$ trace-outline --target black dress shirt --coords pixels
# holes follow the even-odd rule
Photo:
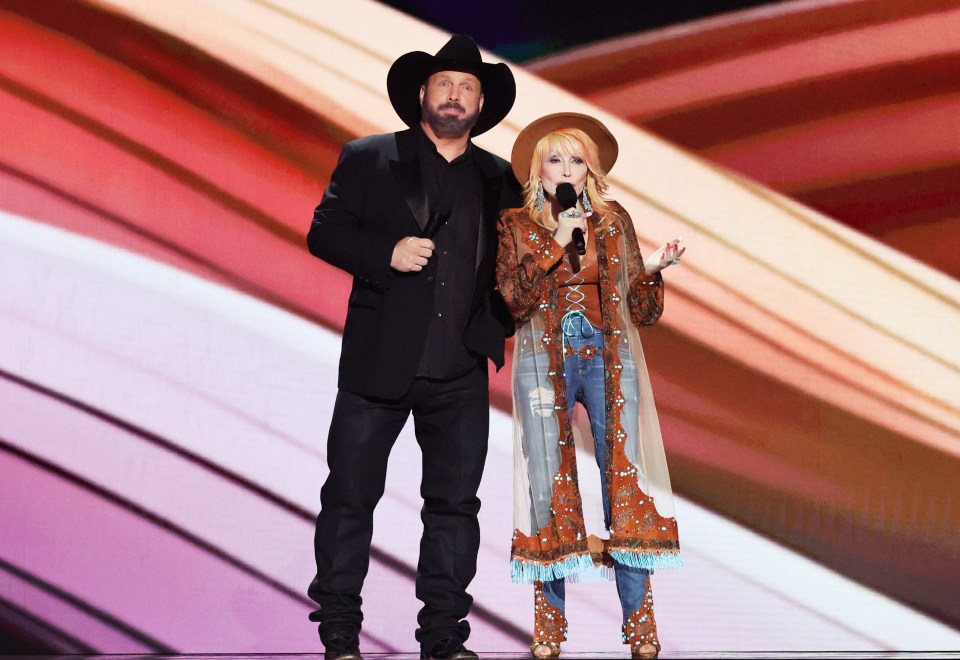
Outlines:
[[[439,153],[431,140],[421,130],[418,142],[418,158],[431,216],[437,218],[435,232],[429,236],[435,243],[435,251],[431,259],[437,262],[431,275],[434,279],[434,306],[424,351],[419,364],[418,377],[445,379],[463,375],[480,363],[481,357],[467,350],[462,340],[471,310],[476,268],[479,230],[482,212],[482,194],[479,170],[474,160],[470,142],[462,155],[449,162]],[[427,231],[432,229],[428,222]]]

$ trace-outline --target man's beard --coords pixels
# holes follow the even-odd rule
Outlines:
[[[465,110],[460,104],[449,102],[441,105],[435,110],[426,103],[422,108],[422,116],[437,137],[444,138],[455,138],[465,136],[475,125],[479,115],[479,111],[472,114],[454,115],[441,114],[443,109],[451,108]]]

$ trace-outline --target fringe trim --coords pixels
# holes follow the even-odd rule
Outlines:
[[[589,570],[568,575],[565,579],[568,583],[594,583],[604,581],[614,581],[616,577],[614,566],[600,565],[593,564]]]
[[[526,561],[515,558],[511,560],[511,578],[514,583],[523,584],[531,584],[538,581],[545,582],[563,578],[572,583],[588,583],[615,579],[615,567],[594,564],[590,554],[586,553],[569,557],[561,561],[544,564]],[[652,572],[659,569],[679,569],[685,565],[680,553],[655,554],[646,552],[642,553],[620,550],[616,550],[609,553],[615,562],[632,567],[645,569]]]
[[[527,584],[538,581],[547,582],[589,572],[597,572],[589,553],[575,555],[560,561],[544,564],[525,561],[515,558],[511,560],[511,578],[514,583]]]
[[[618,550],[614,550],[609,553],[612,558],[617,562],[632,567],[645,569],[651,571],[659,569],[678,569],[684,566],[683,559],[679,553],[656,554],[647,552],[639,553],[630,551]]]

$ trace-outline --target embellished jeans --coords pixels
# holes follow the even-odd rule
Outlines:
[[[611,527],[611,509],[608,485],[606,481],[605,448],[606,423],[605,410],[606,399],[605,384],[605,369],[602,357],[604,339],[602,331],[592,326],[583,314],[574,312],[563,318],[564,342],[572,349],[563,362],[569,413],[572,420],[575,402],[580,402],[586,410],[594,439],[594,452],[601,477],[603,506],[606,529]],[[615,578],[624,621],[642,605],[649,571],[616,563]],[[635,416],[627,412],[636,409],[636,366],[628,354],[620,356],[623,365],[622,388],[624,397],[634,405],[627,404],[624,424],[630,434],[630,427],[635,425]],[[545,597],[556,608],[565,613],[565,580],[558,579],[543,583]],[[631,432],[630,437],[635,440],[636,434]]]

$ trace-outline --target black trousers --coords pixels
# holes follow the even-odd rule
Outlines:
[[[465,619],[473,602],[466,590],[475,574],[480,537],[477,515],[481,504],[477,496],[487,450],[489,422],[488,378],[485,363],[462,377],[442,381],[417,378],[410,392],[400,401],[374,400],[341,390],[337,396],[327,446],[329,474],[321,492],[321,509],[317,518],[315,538],[317,573],[307,593],[320,606],[309,618],[319,623],[320,637],[326,647],[334,636],[353,637],[362,629],[361,589],[368,570],[374,509],[384,493],[388,455],[409,415],[413,414],[417,441],[422,451],[421,516],[423,527],[416,581],[416,595],[424,604],[418,615],[417,641],[427,651],[443,638],[466,640],[471,629]]]

